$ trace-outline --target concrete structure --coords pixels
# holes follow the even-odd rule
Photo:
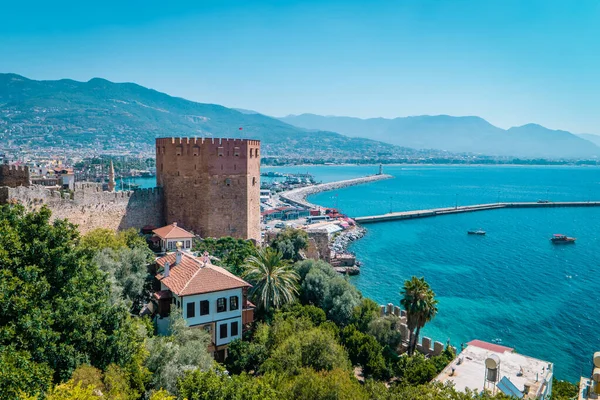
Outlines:
[[[165,138],[157,138],[156,146],[157,185],[164,190],[164,214],[167,222],[177,222],[183,227],[203,237],[214,237],[231,236],[244,239],[260,240],[260,142],[256,140],[225,139]]]
[[[160,283],[160,291],[154,293],[154,298],[158,304],[158,314],[156,318],[159,333],[166,335],[171,307],[176,307],[182,310],[182,314],[187,326],[206,330],[211,334],[212,342],[209,351],[214,352],[216,357],[221,360],[225,359],[227,346],[231,341],[241,338],[244,327],[253,322],[254,307],[247,299],[247,291],[250,286],[247,282],[220,267],[211,264],[208,252],[199,258],[178,248],[176,252],[172,252],[157,260],[158,273],[156,277]]]
[[[592,364],[590,375],[586,376],[582,376],[580,379],[579,392],[578,400],[596,400],[600,399],[600,350],[593,355]]]
[[[518,399],[550,399],[552,389],[553,367],[552,363],[518,354],[511,348],[481,341],[475,340],[468,343],[467,347],[434,379],[442,383],[451,382],[457,391],[464,391],[468,388],[477,392],[488,391],[493,394],[500,392]]]
[[[195,235],[177,226],[176,222],[169,225],[151,231],[160,239],[160,247],[162,252],[171,251],[175,250],[178,243],[181,243],[181,248],[185,251],[191,251],[193,245],[192,241]]]
[[[409,219],[432,217],[442,215],[498,209],[511,208],[537,208],[560,207],[596,207],[600,206],[600,202],[589,202],[526,202],[504,203],[496,203],[476,205],[422,210],[415,210],[411,211],[387,213],[382,215],[358,217],[353,219],[358,223],[365,224],[370,223]]]

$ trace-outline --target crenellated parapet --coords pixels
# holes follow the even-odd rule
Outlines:
[[[380,317],[384,317],[388,316],[394,318],[398,318],[398,324],[396,324],[396,329],[401,332],[402,346],[405,351],[407,349],[410,336],[410,332],[408,328],[406,311],[400,307],[390,303],[386,305],[380,305]],[[436,356],[442,354],[445,348],[444,343],[437,341],[432,341],[430,337],[423,336],[420,343],[417,343],[416,350],[427,356]],[[455,351],[456,353],[456,348],[450,346]]]
[[[147,225],[160,226],[164,225],[163,204],[163,192],[161,188],[143,189],[131,191],[115,192],[102,191],[102,184],[83,182],[78,182],[73,192],[67,191],[52,190],[43,186],[33,185],[28,187],[22,186],[13,188],[5,187],[0,187],[0,203],[20,203],[31,211],[37,210],[45,205],[52,211],[53,219],[67,219],[72,222],[79,225],[79,230],[83,233],[96,228],[107,228],[117,230],[133,227],[140,228]]]
[[[6,164],[2,164],[0,167],[0,186],[12,187],[25,186],[30,186],[30,172],[28,166],[21,166]]]

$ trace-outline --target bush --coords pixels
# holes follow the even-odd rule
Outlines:
[[[384,346],[388,346],[393,349],[397,349],[402,340],[398,325],[400,324],[400,320],[398,318],[391,316],[386,316],[384,317],[376,318],[369,323],[367,332],[376,338],[379,343]]]

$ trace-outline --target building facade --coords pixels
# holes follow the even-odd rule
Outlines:
[[[171,309],[176,308],[180,310],[187,326],[191,328],[203,329],[211,334],[211,344],[208,351],[213,352],[218,359],[225,359],[227,346],[232,341],[242,337],[242,333],[246,326],[252,322],[254,317],[254,307],[247,299],[248,283],[224,269],[212,264],[207,253],[201,257],[197,257],[178,248],[177,252],[167,254],[157,260],[158,273],[156,277],[160,283],[160,290],[153,294],[157,304],[157,326],[160,334],[167,334]]]
[[[177,222],[185,228],[202,237],[218,237],[229,236],[260,241],[260,142],[256,140],[227,139],[171,138],[157,138],[156,143],[157,186],[164,188],[164,215],[167,223]]]

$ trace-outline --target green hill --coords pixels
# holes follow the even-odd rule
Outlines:
[[[276,119],[257,113],[239,111],[214,104],[198,103],[175,97],[131,83],[114,83],[103,79],[95,78],[87,82],[80,82],[66,79],[54,81],[36,81],[14,74],[0,74],[0,135],[8,142],[22,146],[69,146],[85,148],[106,149],[139,146],[140,150],[152,151],[154,138],[160,136],[235,137],[258,139],[262,141],[264,156],[285,156],[289,158],[354,158],[415,156],[420,152],[367,139],[353,138],[331,132],[309,130],[293,126]]]

